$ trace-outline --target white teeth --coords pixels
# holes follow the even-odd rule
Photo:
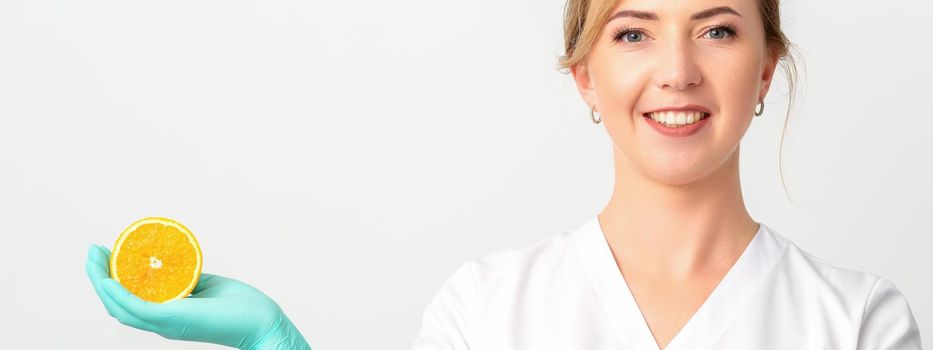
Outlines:
[[[704,112],[694,111],[663,111],[659,112],[653,112],[649,114],[652,119],[666,125],[677,125],[679,126],[688,125],[698,121],[706,115]]]

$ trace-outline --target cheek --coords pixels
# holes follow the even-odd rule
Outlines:
[[[624,118],[632,113],[635,105],[648,83],[648,77],[647,68],[644,64],[640,64],[636,61],[630,62],[616,60],[610,64],[605,64],[599,72],[598,81],[596,88],[599,101],[600,112],[611,115],[615,118]]]
[[[715,99],[719,113],[719,118],[713,123],[711,131],[718,143],[717,148],[723,153],[711,152],[715,154],[726,154],[730,152],[744,135],[751,123],[759,90],[760,74],[760,58],[750,51],[744,52],[736,51],[721,54],[715,61],[706,62],[707,71],[705,76],[711,93],[715,95]]]
[[[716,64],[710,65],[711,69],[708,76],[712,84],[716,86],[717,100],[725,104],[720,106],[726,112],[742,113],[751,104],[756,103],[761,79],[760,57],[750,54],[736,54],[720,58]]]

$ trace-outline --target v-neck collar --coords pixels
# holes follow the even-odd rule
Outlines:
[[[710,348],[724,331],[759,283],[778,261],[787,245],[787,241],[764,224],[759,222],[759,229],[742,254],[703,303],[663,350],[679,350],[683,349],[702,350]],[[573,233],[573,242],[578,256],[612,326],[625,349],[645,349],[660,350],[614,258],[597,217],[592,217]]]

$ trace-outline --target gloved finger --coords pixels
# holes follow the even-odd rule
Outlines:
[[[169,315],[166,308],[165,304],[146,301],[141,299],[130,292],[117,281],[108,278],[101,281],[103,289],[112,299],[120,307],[141,320],[153,323],[157,323]]]
[[[86,271],[90,281],[96,293],[103,303],[107,311],[110,315],[115,317],[115,310],[113,310],[113,306],[104,301],[104,296],[106,296],[100,286],[100,280],[106,277],[97,265],[97,264],[90,261],[86,262]]]
[[[93,246],[89,248],[88,255],[88,259],[86,263],[86,268],[88,275],[95,287],[99,287],[99,281],[105,278],[110,278],[109,273],[109,265],[100,259],[101,249],[99,246]]]
[[[110,268],[106,265],[94,260],[88,259],[86,265],[94,268],[93,270],[97,277],[98,278],[106,278],[110,277]]]
[[[107,271],[109,275],[109,264],[110,252],[105,248],[98,245],[93,245],[89,248],[88,255],[88,260],[93,261],[107,267]]]
[[[116,319],[122,324],[145,331],[156,332],[158,327],[137,317],[128,312],[113,300],[105,291],[101,291],[98,295],[100,299],[107,309],[109,314]]]
[[[132,315],[127,312],[114,302],[106,292],[102,289],[100,281],[107,278],[104,272],[97,263],[89,261],[86,264],[86,271],[98,297],[101,301],[110,316],[115,318],[123,324],[136,328],[146,330],[151,330],[153,326]]]
[[[109,260],[111,256],[111,251],[106,247],[101,245],[97,245],[100,249],[101,252],[103,252],[103,255],[108,263],[109,266]]]

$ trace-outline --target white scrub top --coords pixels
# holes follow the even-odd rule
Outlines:
[[[414,350],[467,349],[477,350],[548,349],[574,350],[623,349],[659,349],[613,257],[597,218],[593,217],[574,231],[563,232],[524,249],[506,249],[463,263],[445,281],[423,313],[421,328],[414,342]],[[835,265],[810,255],[766,225],[759,223],[760,228],[745,250],[702,305],[664,349],[671,350],[748,349],[922,349],[919,330],[905,298],[892,282],[871,274]]]

